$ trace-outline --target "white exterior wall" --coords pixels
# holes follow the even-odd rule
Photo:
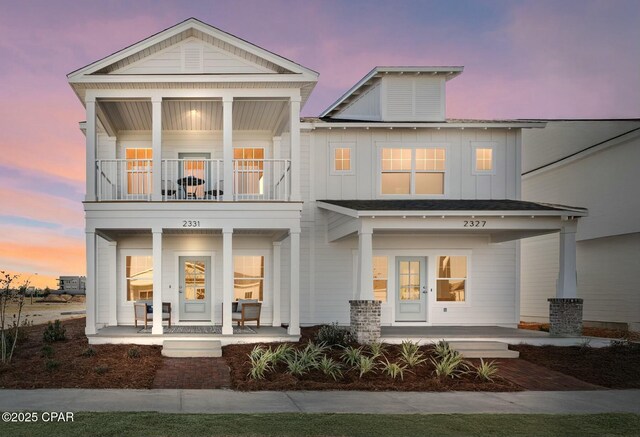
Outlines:
[[[576,236],[577,242],[577,271],[578,297],[584,299],[584,321],[630,323],[640,329],[640,235],[640,200],[631,187],[637,186],[637,165],[640,160],[640,134],[636,133],[610,142],[523,177],[523,199],[584,207],[588,208],[590,216],[579,219]],[[523,132],[523,169],[533,169],[545,162],[549,162],[578,151],[640,126],[640,122],[620,121],[603,121],[577,122],[552,122],[543,130]],[[547,298],[555,296],[556,279],[558,274],[558,235],[551,235],[522,240],[522,286],[521,311],[523,319],[548,320],[548,307]]]
[[[315,129],[311,135],[313,139],[313,151],[311,155],[314,175],[315,199],[381,199],[394,197],[380,195],[380,161],[379,152],[382,147],[444,147],[446,152],[445,196],[423,196],[421,197],[463,199],[518,199],[517,154],[519,130],[493,129],[395,129],[391,130],[387,129]],[[343,175],[332,175],[331,145],[342,147],[352,147],[355,153],[355,160],[351,164],[356,166],[353,174]],[[486,175],[473,174],[473,149],[475,145],[493,147],[496,155],[494,174]]]

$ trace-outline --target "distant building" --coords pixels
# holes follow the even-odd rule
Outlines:
[[[85,294],[86,286],[86,276],[60,276],[58,280],[58,293],[64,293],[73,295],[78,294]]]

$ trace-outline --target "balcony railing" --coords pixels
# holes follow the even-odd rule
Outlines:
[[[231,197],[232,201],[289,201],[291,189],[291,162],[287,159],[240,159],[232,161],[232,180],[229,184],[224,179],[224,160],[200,159],[162,159],[161,164],[161,182],[160,193],[162,201],[219,201],[229,199],[225,194],[225,186],[232,189]],[[97,193],[98,201],[126,200],[139,201],[152,201],[153,185],[153,167],[152,160],[107,159],[96,161]]]

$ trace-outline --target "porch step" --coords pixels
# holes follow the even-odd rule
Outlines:
[[[222,348],[220,340],[171,340],[164,340],[163,343],[162,355],[166,357],[182,358],[185,357],[222,357]]]
[[[519,358],[519,352],[510,350],[508,348],[508,344],[506,343],[491,341],[454,341],[449,343],[450,347],[457,351],[466,358]]]

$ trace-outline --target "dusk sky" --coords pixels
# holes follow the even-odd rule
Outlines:
[[[54,276],[85,273],[82,197],[85,189],[85,141],[77,122],[84,120],[84,108],[66,82],[66,74],[192,16],[319,72],[320,80],[302,114],[317,115],[376,65],[463,65],[466,71],[447,85],[447,117],[455,118],[640,118],[640,4],[639,0],[569,1],[266,1],[108,1],[30,1],[0,0],[0,201],[0,269],[32,275],[37,285],[55,285]]]

